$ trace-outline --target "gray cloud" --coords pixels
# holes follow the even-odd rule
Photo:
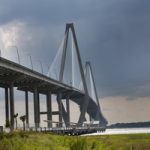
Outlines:
[[[80,50],[83,57],[83,62],[88,59],[92,62],[93,69],[95,76],[98,89],[99,95],[104,96],[124,95],[129,97],[142,96],[147,96],[148,90],[142,87],[150,83],[150,71],[149,67],[150,61],[149,57],[150,53],[149,46],[150,32],[149,28],[150,24],[149,16],[150,18],[150,2],[146,0],[140,1],[142,0],[117,0],[107,1],[103,0],[69,1],[62,0],[62,1],[47,0],[41,1],[42,0],[32,1],[28,0],[24,1],[14,0],[11,1],[3,0],[1,1],[0,10],[1,26],[7,25],[13,22],[20,22],[24,24],[23,28],[19,33],[19,38],[17,44],[21,51],[25,51],[34,55],[34,57],[50,63],[56,52],[63,36],[66,22],[74,22],[75,24]]]

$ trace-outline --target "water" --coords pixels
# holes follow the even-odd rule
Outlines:
[[[130,134],[145,133],[150,133],[150,128],[125,128],[121,129],[117,128],[119,129],[106,129],[106,131],[102,133],[101,132],[99,133],[85,134],[88,135],[110,135],[125,134]]]

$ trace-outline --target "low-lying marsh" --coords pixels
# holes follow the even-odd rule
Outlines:
[[[78,136],[68,136],[56,135],[48,133],[25,132],[24,132],[11,132],[13,133],[8,133],[0,134],[0,150],[150,150],[150,134],[138,134],[118,135],[109,135],[89,136],[85,137],[87,136],[82,137]]]

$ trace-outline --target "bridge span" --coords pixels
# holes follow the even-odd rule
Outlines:
[[[25,106],[26,124],[29,125],[29,111],[28,104],[29,106],[28,92],[33,93],[34,101],[34,119],[35,127],[39,128],[40,124],[40,114],[47,114],[47,120],[52,120],[52,115],[59,115],[59,122],[65,121],[66,128],[70,126],[70,100],[74,101],[79,106],[80,110],[80,116],[78,121],[77,126],[81,126],[85,120],[85,113],[87,112],[92,119],[100,122],[100,124],[106,125],[107,121],[102,114],[99,103],[100,102],[96,103],[89,94],[83,69],[80,55],[76,37],[74,29],[73,24],[67,24],[65,34],[65,38],[64,42],[62,58],[61,65],[59,80],[54,79],[43,74],[6,59],[0,57],[0,87],[5,89],[5,101],[6,123],[9,122],[13,130],[14,126],[14,116],[15,112],[14,101],[14,86],[19,90],[24,91],[25,95]],[[84,92],[74,87],[63,82],[63,75],[65,62],[67,42],[68,40],[69,28],[72,31],[77,53],[82,80],[83,84]],[[43,94],[46,95],[46,102],[47,112],[40,112],[39,94]],[[60,110],[52,112],[52,95],[54,95],[57,97],[58,109]],[[66,110],[62,101],[61,100],[66,100]],[[52,123],[48,121],[48,127],[52,127]]]

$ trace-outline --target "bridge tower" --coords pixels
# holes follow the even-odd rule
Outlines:
[[[88,82],[86,78],[87,74],[84,73],[84,70],[82,65],[82,61],[79,48],[78,45],[75,31],[73,23],[68,23],[70,24],[66,24],[65,35],[61,47],[58,51],[52,64],[51,68],[53,68],[54,69],[48,72],[52,72],[51,73],[56,71],[56,65],[59,61],[59,67],[57,67],[57,80],[59,80],[59,82],[64,83],[65,73],[65,68],[67,65],[67,60],[69,56],[72,62],[68,65],[72,65],[70,69],[72,69],[67,72],[69,74],[71,70],[72,76],[71,84],[72,88],[79,88],[80,87],[75,85],[75,76],[77,76],[75,68],[75,63],[77,66],[80,78],[76,80],[81,80],[82,92],[83,90],[84,95],[77,100],[80,101],[80,115],[78,121],[78,126],[82,126],[82,125],[85,120],[85,116],[86,112],[93,115],[89,117],[93,118],[95,119],[95,118],[102,123],[106,124],[107,121],[106,121],[101,112],[100,106],[98,98],[95,84],[94,80],[91,66],[89,62],[86,63],[86,72],[91,76],[91,80],[92,86],[90,85],[94,90],[95,98],[95,102],[91,102],[90,100],[92,97],[90,94],[92,89],[90,89],[88,85],[87,87],[87,82]],[[62,122],[62,118],[63,118],[66,125],[67,126],[70,121],[69,102],[70,97],[67,94],[66,102],[66,106],[67,110],[66,111],[62,102],[62,94],[60,91],[57,95],[57,100],[59,111],[59,122]],[[71,42],[71,47],[69,47],[70,41],[69,41],[71,36],[72,41]],[[91,111],[91,106],[88,105],[93,105],[93,109]],[[93,110],[96,106],[98,110]],[[69,51],[72,54],[68,55]],[[88,112],[87,111],[88,108]]]
[[[78,122],[79,127],[80,126],[82,125],[84,120],[85,120],[85,113],[86,113],[89,101],[89,96],[86,82],[84,74],[83,65],[82,67],[82,62],[79,49],[76,36],[74,27],[73,23],[68,23],[70,24],[66,24],[65,36],[63,46],[63,50],[61,60],[60,66],[59,79],[60,82],[63,82],[64,73],[66,58],[67,52],[68,40],[69,36],[69,32],[73,33],[72,34],[73,42],[75,47],[74,49],[77,57],[77,61],[79,66],[79,68],[81,79],[82,82],[85,95],[85,96],[80,99],[82,102],[82,104],[80,108],[81,112]],[[62,110],[62,111],[64,110],[64,106],[63,106],[62,102],[57,100],[58,101],[58,105]],[[69,111],[69,103],[68,99],[70,98],[67,98],[66,104],[68,105],[66,106]],[[59,117],[59,121],[62,121],[61,117]],[[68,115],[69,117],[69,114]]]

